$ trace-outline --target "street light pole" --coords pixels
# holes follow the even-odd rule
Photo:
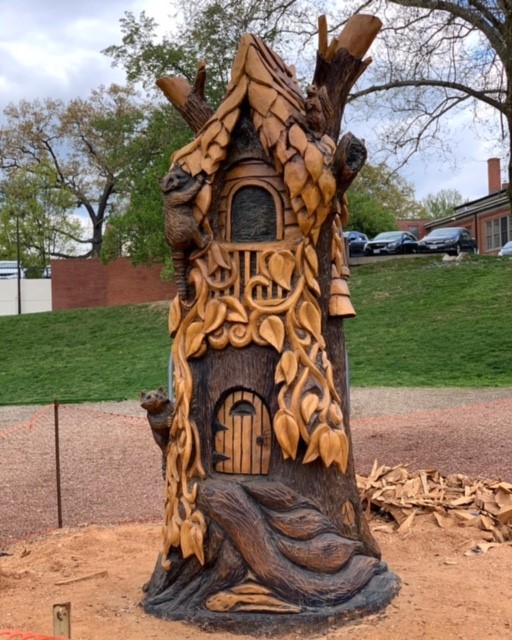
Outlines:
[[[16,235],[17,257],[17,283],[18,305],[18,315],[21,315],[21,274],[20,251],[20,241],[19,218],[19,214],[16,217]]]

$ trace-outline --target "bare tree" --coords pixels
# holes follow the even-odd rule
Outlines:
[[[512,89],[510,85],[512,70],[512,3],[507,0],[376,0],[365,4],[365,10],[377,13],[385,23],[380,38],[381,48],[372,67],[373,74],[365,86],[352,93],[352,100],[368,99],[386,112],[390,125],[385,133],[384,143],[396,152],[401,153],[404,163],[422,144],[435,142],[446,145],[443,127],[444,117],[472,105],[474,109],[477,127],[485,128],[491,112],[498,115],[500,131],[495,133],[497,142],[500,137],[508,151],[508,183],[512,184],[512,167],[510,150],[512,123]]]

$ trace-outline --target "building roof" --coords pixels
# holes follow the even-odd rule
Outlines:
[[[446,217],[433,220],[425,223],[425,227],[429,228],[449,225],[453,226],[456,221],[464,219],[468,217],[490,212],[494,210],[498,210],[504,207],[510,207],[510,203],[508,198],[507,189],[502,190],[462,204],[453,209],[453,213]]]

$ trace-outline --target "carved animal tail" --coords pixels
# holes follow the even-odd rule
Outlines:
[[[185,251],[180,248],[174,248],[172,254],[176,285],[181,299],[186,301],[187,297],[186,268]]]

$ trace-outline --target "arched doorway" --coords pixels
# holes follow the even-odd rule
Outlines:
[[[214,424],[214,447],[215,471],[223,473],[261,475],[266,475],[269,471],[272,434],[270,415],[262,399],[255,392],[239,389],[230,393],[221,403],[216,412],[216,418]]]

